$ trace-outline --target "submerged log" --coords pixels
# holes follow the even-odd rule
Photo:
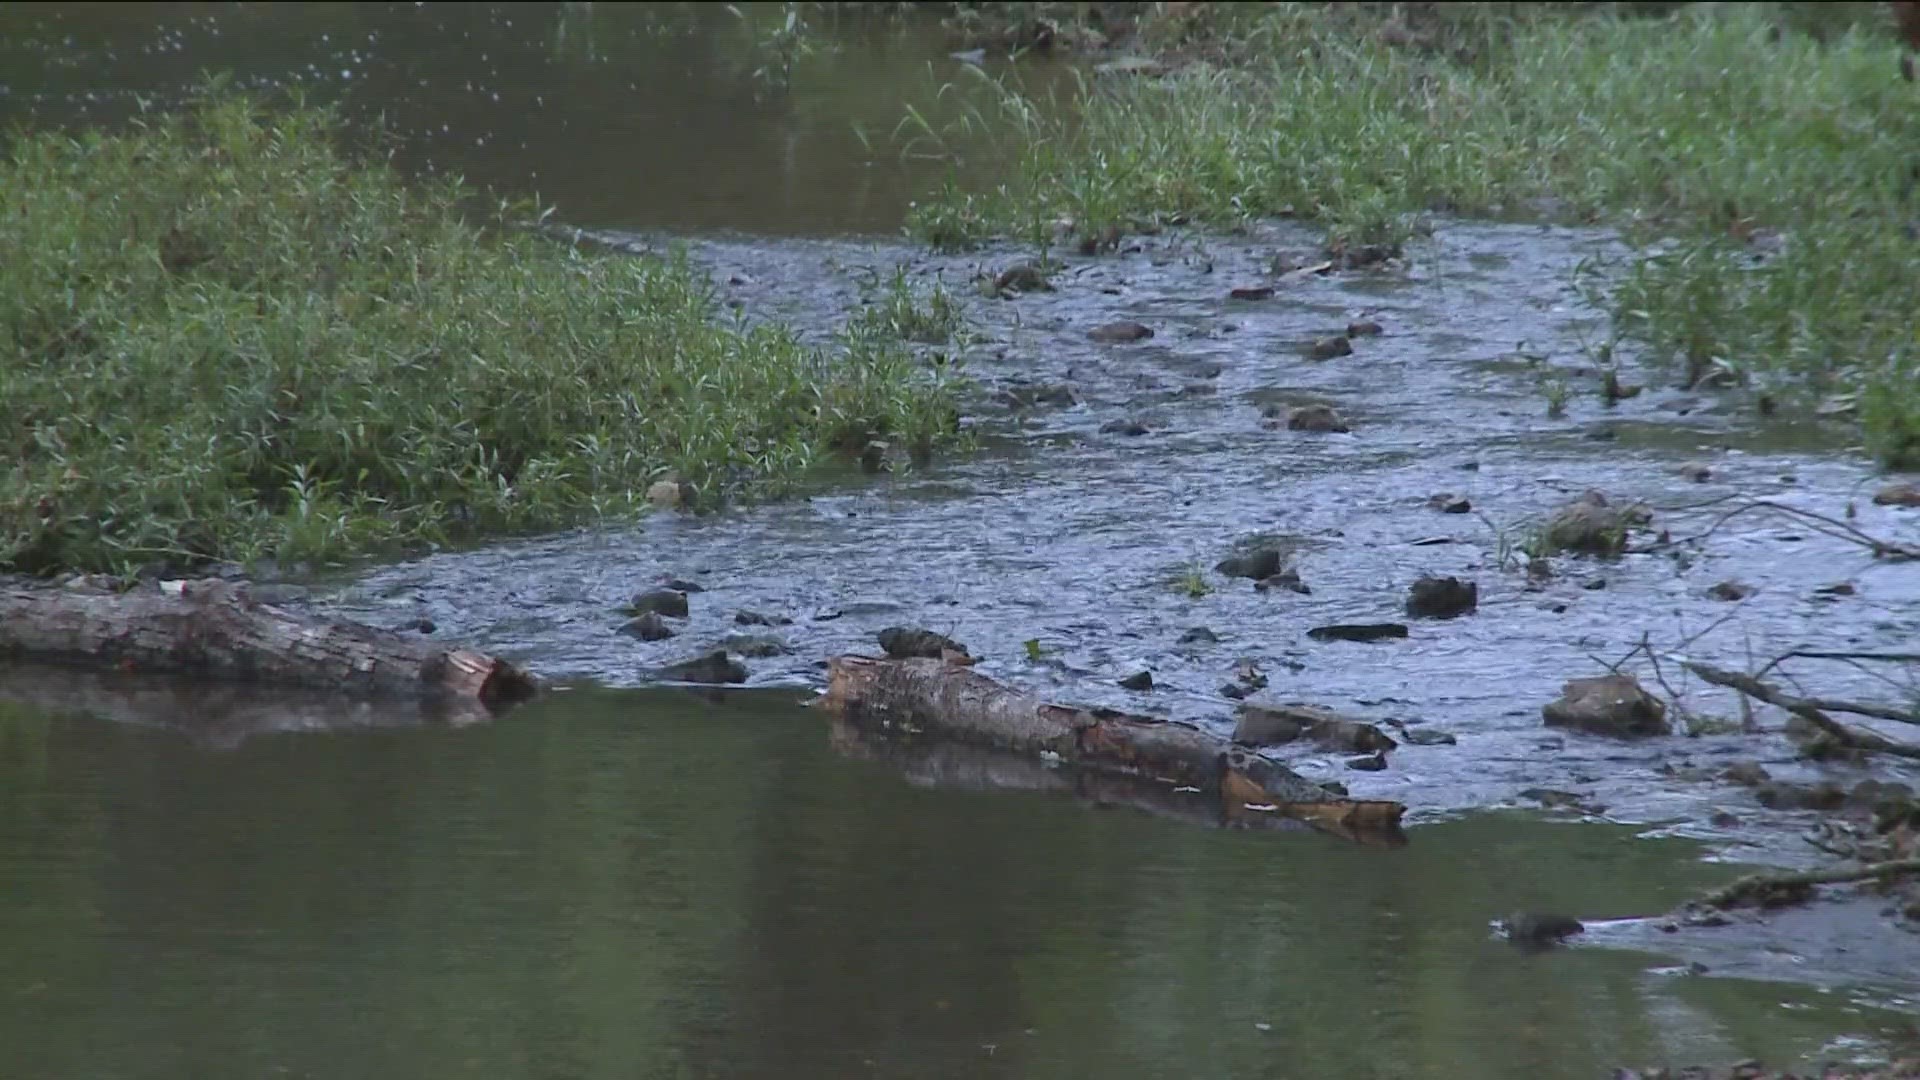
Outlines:
[[[122,671],[110,667],[0,660],[0,705],[18,704],[38,714],[84,716],[123,726],[169,732],[205,750],[231,751],[256,738],[279,735],[464,726],[489,720],[496,715],[478,700],[442,694],[347,695],[328,690],[227,682],[212,683],[188,675]]]
[[[925,734],[1032,755],[1048,755],[1064,767],[1105,776],[1153,780],[1209,796],[1228,815],[1278,813],[1348,836],[1371,832],[1396,833],[1405,807],[1396,802],[1348,799],[1222,737],[1188,725],[1101,709],[1086,709],[1048,703],[1003,686],[966,668],[928,659],[882,660],[857,655],[834,658],[822,707],[858,727],[896,737]]]
[[[914,786],[982,794],[1015,793],[1064,796],[1100,809],[1124,808],[1202,828],[1243,829],[1310,834],[1339,830],[1271,812],[1246,812],[1229,809],[1219,797],[1136,777],[1115,776],[1053,766],[1040,758],[984,746],[941,741],[917,746],[893,740],[837,717],[830,720],[830,745],[844,757],[884,764],[899,770]],[[1387,846],[1403,846],[1406,837],[1397,829],[1341,833],[1357,842]]]
[[[272,686],[294,686],[373,694],[442,694],[496,709],[529,696],[540,684],[535,676],[507,662],[476,652],[359,624],[319,620],[251,599],[244,584],[215,580],[196,580],[141,587],[123,594],[103,589],[0,582],[0,656],[47,661],[105,664],[127,671],[176,674]]]

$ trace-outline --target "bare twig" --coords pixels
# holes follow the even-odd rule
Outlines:
[[[1826,884],[1838,884],[1885,878],[1920,871],[1920,857],[1884,861],[1855,868],[1835,868],[1813,871],[1773,874],[1763,873],[1748,875],[1693,902],[1698,905],[1721,908],[1734,906],[1747,899],[1763,896],[1776,890],[1800,888]]]
[[[1799,508],[1763,500],[1747,503],[1721,514],[1703,532],[1685,539],[1690,542],[1706,539],[1732,518],[1752,510],[1771,510],[1800,520],[1812,526],[1815,531],[1865,547],[1877,557],[1898,560],[1920,559],[1920,546],[1879,539],[1858,529],[1842,520]]]
[[[1906,714],[1884,716],[1891,711],[1869,706],[1872,711],[1835,707],[1849,704],[1802,699],[1786,694],[1750,675],[1718,669],[1700,662],[1686,661],[1684,666],[1707,682],[1732,689],[1761,701],[1784,709],[1811,722],[1841,744],[1853,748],[1920,760],[1920,747],[1895,742],[1870,731],[1847,726],[1829,716],[1825,710],[1843,711],[1916,723],[1920,720]]]
[[[1886,706],[1833,699],[1808,698],[1794,699],[1778,692],[1755,678],[1735,675],[1734,677],[1748,679],[1754,687],[1769,691],[1782,699],[1776,701],[1743,685],[1719,683],[1792,711],[1796,705],[1824,712],[1839,712],[1920,725],[1920,715]],[[1688,664],[1696,669],[1702,665]],[[1703,673],[1702,677],[1715,681]]]
[[[1861,652],[1805,650],[1793,650],[1782,655],[1781,660],[1796,658],[1855,661],[1904,663],[1920,663],[1920,653],[1885,653]]]

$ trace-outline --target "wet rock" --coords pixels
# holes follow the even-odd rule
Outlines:
[[[1313,628],[1308,631],[1308,637],[1317,641],[1337,641],[1370,642],[1408,637],[1407,625],[1396,623],[1373,623],[1369,624],[1331,624]]]
[[[1604,676],[1569,680],[1564,687],[1560,699],[1543,707],[1543,716],[1547,726],[1573,728],[1595,734],[1625,737],[1669,734],[1670,729],[1666,720],[1664,704],[1646,690],[1630,675],[1613,674]]]
[[[1242,700],[1251,692],[1248,688],[1232,683],[1222,684],[1219,690],[1220,695],[1231,700]]]
[[[1822,597],[1840,597],[1857,595],[1855,587],[1850,582],[1841,582],[1830,585],[1819,587],[1814,590],[1814,595]]]
[[[1330,246],[1326,252],[1327,258],[1343,269],[1364,269],[1380,266],[1398,257],[1402,253],[1399,244],[1363,244],[1350,246],[1342,245]]]
[[[1470,512],[1472,508],[1469,500],[1464,497],[1445,492],[1434,494],[1427,499],[1426,506],[1442,513],[1453,514],[1465,514]]]
[[[1034,262],[1028,261],[1014,264],[1005,268],[993,279],[991,292],[1004,298],[1028,292],[1050,292],[1054,290],[1045,268]]]
[[[1590,491],[1555,512],[1543,528],[1541,538],[1551,550],[1611,557],[1623,553],[1630,530],[1650,522],[1651,516],[1645,507],[1635,504],[1620,505],[1609,501],[1602,492]]]
[[[1307,356],[1309,360],[1321,361],[1351,355],[1353,351],[1350,340],[1345,335],[1335,335],[1317,339],[1311,343],[1307,351]]]
[[[1069,407],[1079,403],[1071,388],[1063,384],[1034,384],[1005,388],[995,393],[995,400],[1012,409],[1023,409],[1041,405]]]
[[[1811,786],[1794,784],[1781,781],[1768,781],[1755,788],[1755,798],[1762,805],[1771,809],[1792,810],[1798,809],[1815,810],[1833,810],[1845,805],[1847,798],[1846,792],[1834,783],[1823,783]]]
[[[1905,812],[1913,803],[1913,789],[1904,783],[1867,779],[1859,782],[1848,794],[1848,801],[1855,806],[1878,810],[1885,808],[1892,810],[1896,816],[1905,817]]]
[[[724,649],[716,649],[702,655],[666,665],[655,672],[658,678],[665,680],[711,684],[736,684],[745,682],[749,674],[744,664],[728,655]]]
[[[1115,419],[1105,423],[1100,427],[1099,432],[1107,434],[1117,434],[1134,437],[1148,435],[1150,430],[1144,423],[1130,419]]]
[[[1284,554],[1276,548],[1260,548],[1242,555],[1227,558],[1216,564],[1215,570],[1225,576],[1251,578],[1257,581],[1274,577],[1283,571]]]
[[[1721,775],[1724,780],[1745,786],[1757,786],[1771,780],[1771,776],[1766,769],[1757,762],[1748,760],[1733,763],[1726,768]]]
[[[1456,577],[1423,576],[1410,587],[1405,606],[1409,618],[1450,619],[1475,611],[1477,607],[1477,583],[1464,582]]]
[[[647,489],[646,498],[649,503],[659,509],[670,509],[691,506],[693,501],[693,490],[691,485],[671,479],[664,479],[651,484]]]
[[[748,658],[765,658],[792,654],[792,649],[784,640],[772,635],[748,634],[732,634],[725,639],[724,646],[729,651]]]
[[[1153,337],[1152,329],[1141,323],[1122,320],[1097,326],[1088,331],[1088,337],[1095,342],[1104,343],[1132,343]]]
[[[1555,789],[1537,788],[1531,788],[1518,792],[1520,796],[1538,803],[1544,807],[1559,809],[1585,810],[1585,797],[1578,793]]]
[[[1407,744],[1419,746],[1457,745],[1457,737],[1446,731],[1422,728],[1402,728],[1401,737]]]
[[[1349,323],[1346,330],[1346,335],[1350,338],[1381,335],[1384,331],[1382,326],[1379,322],[1371,320],[1356,320]]]
[[[1596,577],[1585,580],[1581,584],[1581,588],[1587,591],[1600,591],[1604,590],[1608,587],[1608,583],[1606,579],[1602,577]]]
[[[1724,829],[1731,829],[1740,827],[1743,823],[1739,817],[1729,812],[1723,811],[1718,811],[1709,816],[1709,824],[1715,828]]]
[[[1287,429],[1294,431],[1316,433],[1347,433],[1352,429],[1334,408],[1323,403],[1298,407],[1290,410],[1287,416]]]
[[[619,628],[620,633],[646,641],[659,641],[674,637],[674,632],[657,612],[649,611],[634,618]]]
[[[1718,583],[1710,587],[1707,592],[1710,597],[1721,601],[1736,602],[1751,596],[1755,591],[1754,587],[1735,580],[1726,580]]]
[[[1903,507],[1920,507],[1920,485],[1907,481],[1897,481],[1885,485],[1878,489],[1872,498],[1875,505],[1883,505]]]
[[[1281,744],[1305,737],[1330,748],[1363,753],[1382,753],[1396,748],[1398,744],[1373,724],[1345,717],[1322,707],[1294,703],[1248,702],[1241,705],[1233,739],[1246,745],[1260,746]]]
[[[1197,626],[1189,629],[1180,635],[1177,643],[1182,645],[1191,644],[1208,644],[1217,643],[1220,639],[1211,629],[1204,626]]]
[[[1124,689],[1135,691],[1147,691],[1154,689],[1154,683],[1151,672],[1147,670],[1142,670],[1118,680],[1118,685]]]
[[[1285,744],[1299,739],[1320,717],[1320,711],[1304,707],[1257,705],[1245,702],[1241,707],[1233,736],[1235,742],[1255,747]]]
[[[1388,766],[1387,760],[1384,754],[1376,753],[1369,755],[1347,759],[1344,763],[1345,768],[1358,771],[1384,771]]]
[[[1255,591],[1264,593],[1274,589],[1282,589],[1302,595],[1311,595],[1311,589],[1301,580],[1296,571],[1287,569],[1277,574],[1256,580],[1254,586]]]
[[[1320,744],[1335,748],[1363,752],[1382,753],[1397,748],[1398,743],[1372,724],[1339,716],[1329,716],[1308,728],[1307,735]]]
[[[964,646],[943,635],[925,629],[895,626],[884,629],[878,633],[877,640],[888,657],[896,659],[919,657],[938,659],[948,653],[968,654]]]
[[[1710,481],[1713,475],[1711,467],[1703,462],[1694,461],[1685,463],[1678,467],[1677,471],[1682,477],[1697,483],[1704,483]]]
[[[1527,581],[1526,588],[1528,592],[1539,592],[1553,581],[1553,562],[1541,555],[1528,555],[1527,560]]]
[[[661,581],[661,587],[689,594],[700,593],[706,591],[704,587],[698,583],[686,579],[675,577],[669,577]]]
[[[629,602],[624,612],[631,616],[639,616],[648,613],[677,618],[687,618],[689,613],[687,595],[677,590],[664,588],[656,588],[638,593]]]
[[[734,622],[739,625],[754,625],[771,626],[790,625],[793,620],[787,616],[779,615],[769,615],[745,609],[741,609],[734,614]]]
[[[1275,289],[1271,286],[1251,286],[1230,289],[1229,297],[1234,300],[1255,301],[1269,299],[1274,295]]]
[[[1235,662],[1235,676],[1241,685],[1257,690],[1266,687],[1268,683],[1268,679],[1260,670],[1255,659],[1243,657]]]
[[[1536,951],[1553,947],[1567,938],[1584,932],[1585,927],[1577,918],[1558,914],[1524,912],[1511,914],[1502,923],[1502,928],[1508,941],[1523,950]]]

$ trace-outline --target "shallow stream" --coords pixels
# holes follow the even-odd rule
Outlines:
[[[1487,921],[1516,909],[1564,910],[1594,920],[1654,914],[1736,872],[1720,862],[1806,863],[1799,816],[1716,779],[1728,762],[1756,759],[1781,778],[1858,782],[1861,766],[1805,764],[1782,737],[1731,733],[1623,743],[1542,728],[1539,710],[1568,678],[1599,673],[1641,644],[1739,668],[1795,647],[1896,650],[1920,631],[1920,573],[1776,511],[1725,512],[1760,498],[1914,543],[1916,514],[1870,504],[1872,472],[1839,425],[1758,418],[1745,395],[1670,391],[1670,374],[1626,369],[1647,391],[1608,407],[1586,354],[1606,326],[1573,286],[1577,266],[1622,254],[1601,231],[1441,220],[1404,267],[1274,275],[1274,264],[1314,264],[1314,234],[1282,224],[1235,237],[1158,234],[1096,258],[1064,254],[1053,292],[990,300],[973,285],[1031,252],[942,257],[884,236],[938,172],[863,145],[852,126],[891,127],[901,102],[959,68],[926,33],[844,33],[770,96],[737,25],[652,5],[402,6],[22,5],[0,12],[0,112],[10,119],[115,119],[138,93],[166,100],[209,64],[264,82],[298,81],[395,117],[406,159],[544,197],[601,243],[645,251],[685,244],[742,312],[824,335],[897,270],[966,299],[975,452],[868,478],[849,468],[808,499],[435,554],[319,585],[313,606],[390,627],[414,621],[581,686],[487,726],[368,729],[310,707],[233,710],[186,693],[163,730],[81,719],[91,697],[25,668],[0,672],[0,883],[1,1042],[31,1076],[317,1075],[1379,1075],[1593,1076],[1610,1063],[1846,1055],[1836,1037],[1879,1035],[1920,993],[1920,945],[1864,909],[1815,908],[1799,924],[1665,938],[1644,921],[1596,924],[1585,947],[1528,956],[1491,939]],[[1455,735],[1456,745],[1402,746],[1381,773],[1348,770],[1340,753],[1278,751],[1298,771],[1410,806],[1411,844],[1399,850],[1196,828],[1052,796],[934,788],[938,767],[851,751],[797,703],[833,654],[866,650],[891,625],[925,626],[965,642],[991,677],[1059,698],[1230,726],[1229,686],[1250,659],[1276,696]],[[1618,562],[1555,558],[1555,578],[1531,589],[1517,548],[1543,514],[1590,488],[1653,506],[1654,528]],[[1401,620],[1407,586],[1425,572],[1477,582],[1480,610],[1379,644],[1316,643],[1305,632],[1323,623]],[[701,694],[646,687],[655,668],[748,632],[773,634],[788,654],[749,660],[757,690]],[[672,576],[701,584],[674,639],[647,644],[618,633],[625,599]],[[1261,536],[1284,543],[1310,593],[1265,592],[1211,567]],[[1265,406],[1335,406],[1351,433],[1301,434],[1263,425]],[[1839,665],[1809,671],[1822,695],[1884,698],[1898,689]],[[1308,360],[1308,345],[1360,319],[1382,326],[1335,360]],[[1703,716],[1739,715],[1668,665],[1661,670]],[[1102,345],[1087,330],[1118,319],[1144,323],[1150,339]],[[1541,817],[1538,790],[1571,793],[1578,811]],[[741,609],[792,619],[773,628],[736,625]],[[1755,587],[1737,603],[1708,592],[1729,579]],[[1428,505],[1442,491],[1472,502],[1464,515]],[[1547,415],[1553,385],[1567,387],[1566,416]],[[1116,685],[1145,668],[1151,693]]]

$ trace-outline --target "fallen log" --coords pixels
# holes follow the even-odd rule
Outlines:
[[[46,661],[108,665],[123,671],[172,674],[272,686],[303,687],[377,695],[402,694],[446,695],[497,710],[529,696],[540,686],[538,678],[508,662],[476,652],[359,624],[319,620],[251,599],[243,583],[209,579],[158,583],[122,592],[85,585],[55,586],[14,582],[0,583],[0,656]]]
[[[1827,884],[1847,884],[1870,880],[1885,880],[1909,874],[1920,873],[1920,858],[1898,858],[1856,867],[1785,873],[1757,873],[1746,876],[1683,905],[1682,909],[1725,909],[1752,902],[1766,907],[1803,900],[1811,895],[1815,886]]]
[[[1315,824],[1274,813],[1230,812],[1218,797],[1139,778],[1112,776],[1054,766],[1039,758],[983,746],[948,742],[912,745],[890,740],[837,717],[830,721],[830,745],[844,757],[886,765],[900,771],[913,786],[983,794],[1002,793],[1041,794],[1066,797],[1100,809],[1123,808],[1205,829],[1251,829],[1308,834],[1333,832],[1360,843],[1393,846],[1405,845],[1405,837],[1398,829],[1342,833],[1331,825]]]
[[[41,714],[84,716],[128,727],[159,730],[181,736],[202,749],[230,752],[254,738],[277,735],[401,729],[428,726],[459,727],[492,719],[495,714],[476,699],[440,694],[414,695],[350,695],[319,689],[208,681],[185,675],[118,671],[110,667],[0,660],[0,704],[19,704]]]
[[[1398,802],[1348,799],[1220,736],[1188,725],[1101,709],[1086,709],[1048,703],[1000,685],[968,668],[929,659],[886,660],[850,655],[832,659],[821,707],[862,729],[907,740],[923,734],[1047,758],[1067,768],[1103,776],[1144,779],[1208,796],[1229,816],[1271,813],[1304,821],[1348,837],[1366,833],[1397,833],[1404,808]]]

